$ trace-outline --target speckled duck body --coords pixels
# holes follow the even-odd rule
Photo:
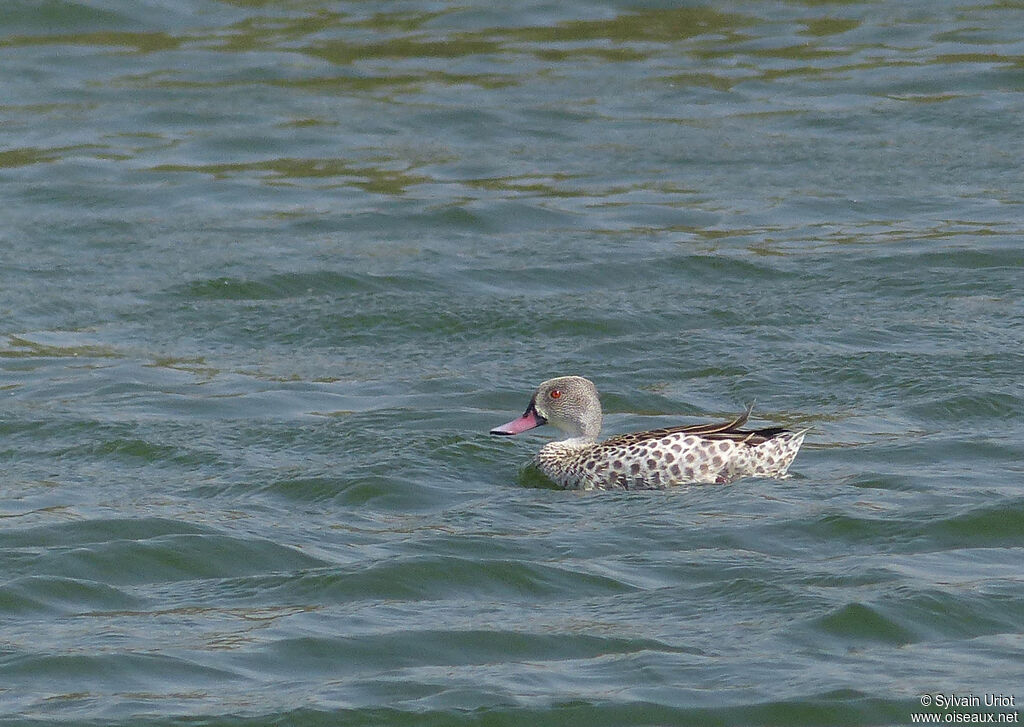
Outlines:
[[[728,483],[742,477],[784,478],[801,445],[807,430],[794,432],[780,428],[743,430],[750,410],[731,421],[718,424],[673,427],[621,435],[597,442],[602,416],[597,392],[592,382],[582,377],[566,376],[546,381],[539,386],[523,416],[491,431],[495,434],[517,434],[549,422],[567,434],[567,438],[544,445],[533,460],[540,471],[559,486],[570,489],[652,489],[684,484]]]

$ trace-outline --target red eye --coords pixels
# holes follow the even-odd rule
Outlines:
[[[562,393],[559,389],[555,389],[550,392],[549,396],[553,399],[557,399],[561,397]]]

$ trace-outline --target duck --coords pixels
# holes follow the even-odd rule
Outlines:
[[[538,386],[523,415],[491,430],[492,435],[517,435],[549,423],[566,436],[543,445],[532,461],[534,466],[559,487],[572,490],[661,489],[678,485],[703,484],[727,484],[744,477],[758,477],[784,479],[809,430],[792,431],[781,427],[742,429],[752,411],[752,405],[743,413],[728,422],[668,427],[619,435],[598,442],[603,416],[597,389],[590,379],[573,375],[549,379]]]

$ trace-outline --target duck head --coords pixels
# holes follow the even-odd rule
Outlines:
[[[537,388],[523,416],[491,430],[490,434],[503,435],[514,435],[549,423],[566,434],[570,438],[581,438],[596,439],[601,429],[602,415],[598,394],[595,385],[586,378],[575,376],[564,376],[545,381]]]

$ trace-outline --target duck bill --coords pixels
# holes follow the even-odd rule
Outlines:
[[[535,428],[546,424],[547,420],[538,414],[532,404],[524,414],[524,415],[505,424],[494,429],[490,430],[490,434],[499,435],[515,435]]]

